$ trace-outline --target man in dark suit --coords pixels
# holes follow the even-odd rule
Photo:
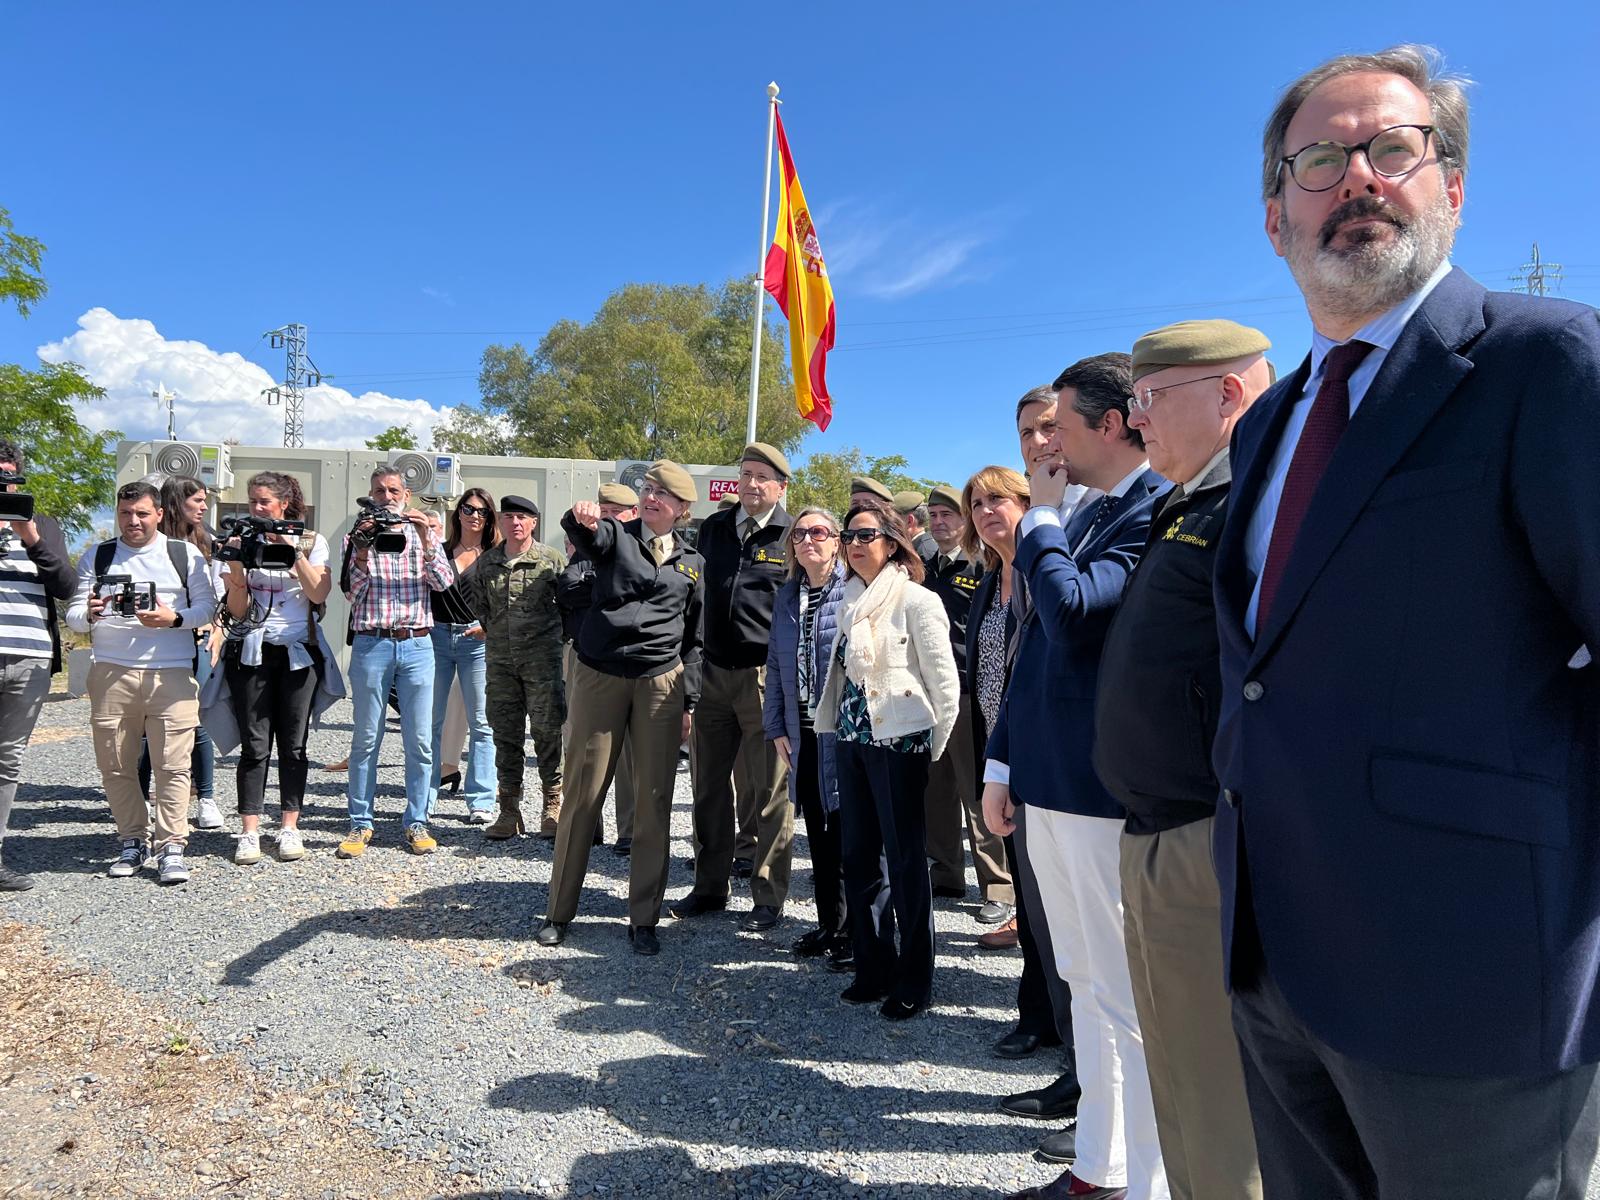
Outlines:
[[[1600,319],[1591,308],[1489,292],[1447,262],[1465,191],[1466,97],[1424,48],[1334,59],[1290,86],[1266,127],[1264,184],[1268,234],[1302,289],[1313,325],[1312,354],[1239,424],[1232,448],[1235,488],[1215,568],[1223,691],[1214,761],[1225,793],[1215,822],[1226,962],[1267,1196],[1278,1198],[1581,1197],[1595,1155],[1600,953],[1600,754],[1596,667],[1577,666],[1579,647],[1600,645],[1600,420]]]
[[[1053,443],[1061,462],[1035,472],[1030,481],[1033,505],[1019,527],[1015,569],[1026,584],[1031,601],[1007,692],[988,746],[983,804],[986,822],[997,835],[1013,832],[1013,805],[1028,807],[1026,853],[1036,880],[1058,970],[1069,986],[1080,1098],[1074,1165],[1059,1180],[1021,1195],[1082,1195],[1098,1200],[1164,1200],[1168,1195],[1124,941],[1119,869],[1123,809],[1102,786],[1091,765],[1096,687],[1105,634],[1144,546],[1154,507],[1171,485],[1150,469],[1139,433],[1127,427],[1132,364],[1128,354],[1105,354],[1073,364],[1055,383],[1060,398]],[[1057,511],[1070,481],[1105,493],[1081,506],[1063,527]]]

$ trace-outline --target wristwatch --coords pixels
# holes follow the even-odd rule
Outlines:
[[[178,628],[184,626],[184,619],[181,612],[174,612],[175,619],[172,628]]]

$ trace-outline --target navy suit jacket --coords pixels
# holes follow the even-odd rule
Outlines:
[[[1006,694],[985,757],[1009,763],[1014,803],[1122,821],[1127,813],[1100,782],[1092,767],[1094,701],[1105,634],[1144,548],[1155,506],[1171,485],[1157,473],[1147,469],[1121,497],[1102,499],[1075,513],[1067,528],[1041,523],[1020,541],[1014,565],[1029,589],[1030,604]],[[1114,504],[1113,512],[1080,553],[1072,554],[1100,504]]]
[[[1336,1050],[1392,1069],[1443,1076],[1532,1075],[1600,1059],[1600,813],[1596,667],[1568,668],[1580,644],[1600,648],[1600,313],[1575,304],[1486,291],[1458,269],[1437,286],[1399,336],[1341,440],[1303,522],[1270,613],[1251,640],[1242,622],[1253,584],[1243,553],[1245,533],[1292,401],[1305,389],[1309,363],[1267,393],[1236,429],[1233,446],[1235,518],[1223,530],[1215,578],[1224,689],[1214,759],[1224,794],[1214,829],[1230,984],[1247,983],[1260,955],[1300,1020]]]

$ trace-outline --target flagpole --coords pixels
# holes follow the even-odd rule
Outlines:
[[[776,109],[780,102],[777,98],[780,90],[776,82],[769,82],[767,89],[769,104],[768,136],[764,177],[760,253],[755,281],[756,306],[754,318],[746,442],[755,442],[757,435],[757,415],[761,346],[764,323],[765,265],[768,247],[772,166]]]

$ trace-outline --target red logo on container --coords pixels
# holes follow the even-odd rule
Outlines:
[[[735,479],[711,479],[709,483],[709,500],[718,501],[729,495],[737,495],[739,481]]]

